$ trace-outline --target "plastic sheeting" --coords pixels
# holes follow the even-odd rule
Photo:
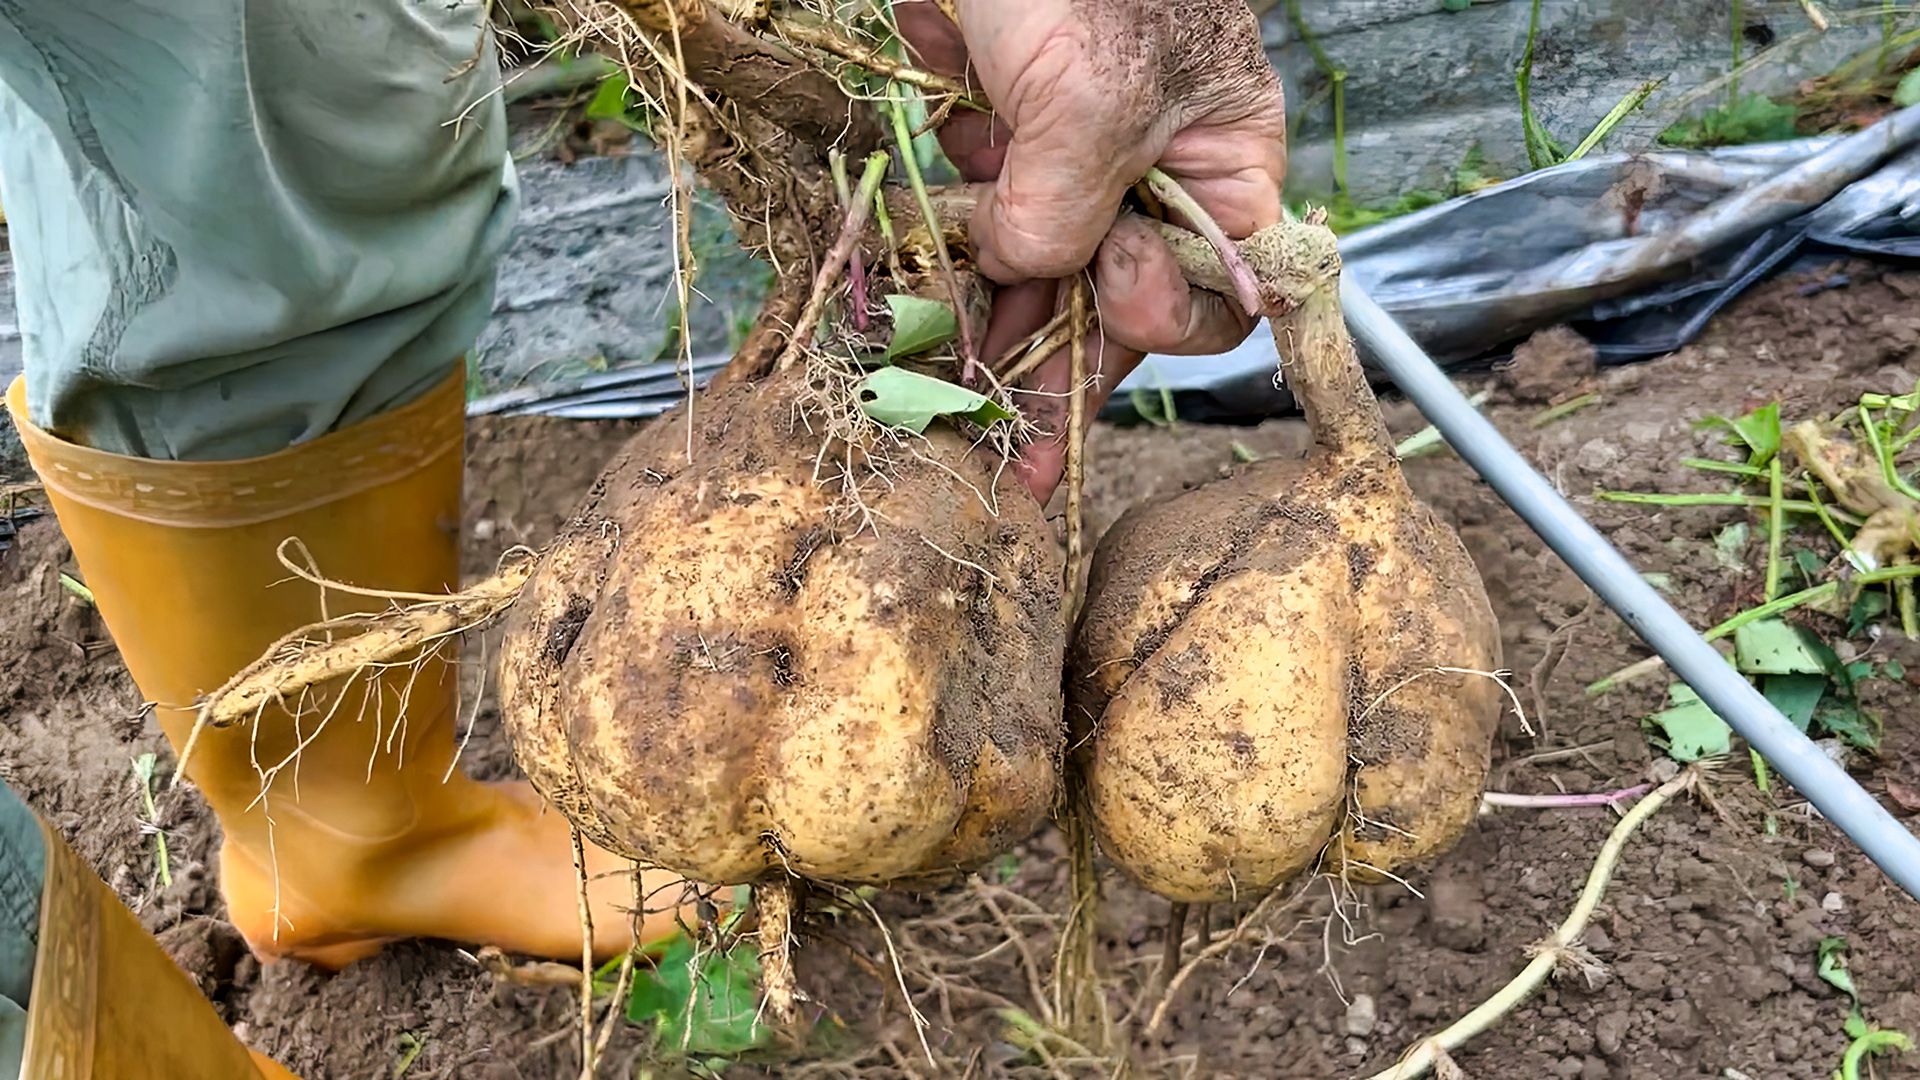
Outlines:
[[[1439,362],[1450,365],[1499,357],[1503,349],[1541,327],[1570,321],[1595,342],[1602,362],[1616,363],[1672,351],[1693,338],[1714,313],[1751,285],[1811,254],[1850,253],[1889,261],[1920,258],[1920,107],[1915,105],[1850,136],[1695,152],[1674,151],[1592,157],[1532,173],[1351,235],[1342,242],[1346,270]],[[1208,357],[1152,357],[1123,382],[1104,413],[1113,419],[1132,416],[1135,401],[1170,394],[1181,420],[1243,423],[1291,410],[1290,396],[1272,380],[1277,360],[1270,335],[1258,332],[1231,353]],[[473,401],[470,412],[537,413],[580,418],[648,416],[668,409],[686,394],[682,377],[669,362],[595,375],[561,386],[532,387]],[[695,382],[705,382],[726,358],[708,357],[693,364]]]

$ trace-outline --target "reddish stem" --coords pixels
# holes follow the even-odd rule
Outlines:
[[[1145,179],[1153,193],[1169,207],[1187,219],[1188,223],[1212,245],[1220,257],[1237,297],[1249,316],[1258,317],[1265,312],[1259,281],[1237,246],[1205,209],[1170,176],[1158,168],[1147,171]]]

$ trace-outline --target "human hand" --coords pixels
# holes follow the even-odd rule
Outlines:
[[[1242,238],[1280,220],[1285,128],[1281,87],[1261,48],[1257,21],[1242,0],[957,0],[958,26],[927,0],[911,0],[895,7],[901,31],[928,69],[968,78],[983,88],[996,113],[957,112],[939,131],[942,147],[966,180],[993,183],[974,214],[971,232],[981,268],[1001,284],[979,352],[989,364],[1043,326],[1067,299],[1060,279],[1090,268],[1099,323],[1086,342],[1090,416],[1147,352],[1202,356],[1233,348],[1251,331],[1255,321],[1230,298],[1187,286],[1160,236],[1139,217],[1116,216],[1124,193],[1156,164],[1179,182],[1231,237]],[[1018,466],[1035,498],[1047,500],[1063,476],[1070,358],[1064,348],[1041,363],[1022,385],[1033,393],[1022,408],[1049,436],[1026,447]]]

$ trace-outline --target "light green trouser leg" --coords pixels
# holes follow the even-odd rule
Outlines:
[[[46,853],[38,822],[30,811],[4,783],[0,781],[0,1080],[14,1080],[20,1074],[26,1025],[26,1008],[32,981],[39,929],[39,912],[44,883]]]
[[[440,379],[476,338],[491,309],[494,261],[507,241],[516,202],[492,43],[483,41],[481,0],[0,0],[0,189],[18,270],[17,296],[32,419],[67,438],[108,451],[160,459],[219,460],[268,454],[402,404]]]

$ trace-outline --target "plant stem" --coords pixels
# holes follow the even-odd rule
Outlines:
[[[1523,54],[1515,73],[1515,83],[1522,116],[1524,141],[1532,169],[1542,169],[1558,163],[1565,159],[1565,153],[1532,110],[1530,90],[1535,48],[1543,0],[1532,0],[1528,27]]]
[[[1633,504],[1675,507],[1724,506],[1773,507],[1773,500],[1766,497],[1736,493],[1693,493],[1677,494],[1619,491],[1599,491],[1595,496],[1603,501]],[[1779,504],[1784,510],[1810,514],[1817,512],[1811,502],[1804,500],[1782,499]]]
[[[1894,591],[1896,606],[1900,616],[1903,634],[1910,640],[1920,640],[1920,610],[1916,606],[1914,582],[1910,580],[1897,580],[1891,584]],[[1901,565],[1909,565],[1909,560],[1903,555]]]
[[[1666,802],[1694,783],[1697,773],[1690,767],[1637,802],[1617,823],[1598,854],[1578,900],[1561,925],[1539,946],[1535,955],[1517,977],[1455,1023],[1410,1048],[1396,1064],[1375,1075],[1371,1080],[1413,1080],[1432,1070],[1439,1052],[1452,1052],[1485,1031],[1538,989],[1579,939],[1603,895],[1627,841],[1640,825]]]
[[[938,215],[933,206],[915,152],[912,132],[907,120],[903,93],[899,83],[890,83],[887,100],[890,119],[911,190],[930,234],[954,309],[959,332],[963,365],[961,383],[969,386],[978,360],[968,309]]]
[[[1588,392],[1543,410],[1529,420],[1529,426],[1536,429],[1544,427],[1573,413],[1599,402],[1601,398],[1597,392]]]
[[[1785,528],[1785,509],[1782,495],[1783,483],[1782,467],[1777,453],[1770,459],[1768,468],[1769,490],[1769,537],[1765,581],[1765,597],[1770,600],[1776,598],[1780,590],[1782,541]]]
[[[860,182],[846,211],[840,232],[816,274],[811,293],[775,366],[781,370],[787,369],[808,348],[840,276],[849,263],[870,218],[879,188],[888,166],[888,156],[883,152],[874,152],[866,161]]]
[[[1816,516],[1839,546],[1843,554],[1855,569],[1866,569],[1854,551],[1849,538],[1845,535],[1832,515],[1820,495],[1818,481],[1809,474],[1803,474],[1802,480]]]
[[[1743,463],[1730,462],[1694,457],[1682,458],[1681,465],[1705,471],[1727,473],[1750,478],[1759,478],[1767,475],[1764,469]]]
[[[1482,806],[1487,807],[1535,808],[1542,809],[1608,806],[1647,794],[1654,787],[1649,782],[1614,791],[1586,794],[1531,795],[1489,791],[1482,795]]]
[[[1145,179],[1154,195],[1170,208],[1186,219],[1187,223],[1205,238],[1218,254],[1241,304],[1248,315],[1257,317],[1263,314],[1264,307],[1258,279],[1235,243],[1205,209],[1170,176],[1156,167],[1148,170]]]
[[[1890,1050],[1902,1052],[1912,1049],[1912,1042],[1906,1034],[1897,1030],[1871,1030],[1852,1041],[1844,1053],[1840,1073],[1841,1080],[1860,1080],[1860,1064],[1867,1056]]]
[[[1738,613],[1701,634],[1705,641],[1713,641],[1726,636],[1742,626],[1837,594],[1842,583],[1832,581],[1785,595]],[[1585,692],[1590,696],[1606,693],[1620,684],[1659,669],[1665,660],[1657,655],[1639,661],[1589,685]],[[1846,584],[1859,587],[1920,577],[1920,566],[1909,565],[1883,568],[1854,575]]]
[[[1287,0],[1288,18],[1313,58],[1316,66],[1329,80],[1333,114],[1333,154],[1332,169],[1336,192],[1345,195],[1349,193],[1348,178],[1348,160],[1344,119],[1344,84],[1348,73],[1343,67],[1335,63],[1306,24],[1299,0]]]
[[[1859,410],[1862,429],[1882,469],[1885,480],[1896,491],[1910,499],[1920,500],[1920,492],[1907,483],[1900,475],[1893,459],[1893,455],[1879,431],[1878,425],[1870,411],[1863,406]]]

